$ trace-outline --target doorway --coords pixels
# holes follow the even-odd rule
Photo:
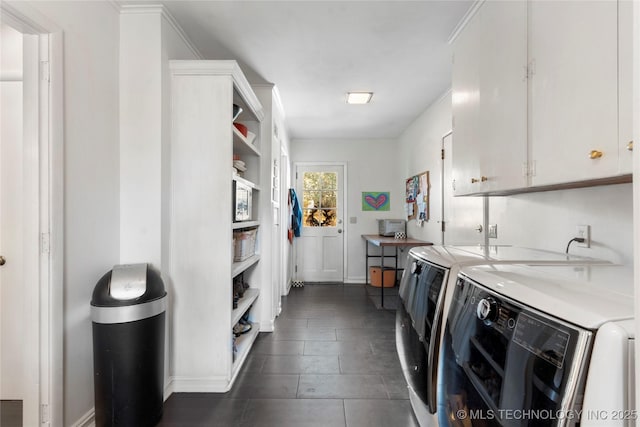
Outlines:
[[[29,244],[33,230],[38,228],[37,217],[32,213],[34,200],[38,207],[37,178],[30,175],[39,168],[30,157],[29,152],[37,143],[29,126],[33,123],[33,66],[37,64],[38,40],[2,23],[2,52],[0,88],[0,120],[2,127],[0,138],[0,257],[0,339],[0,398],[4,409],[11,408],[12,420],[2,420],[14,425],[28,425],[29,420],[33,421],[29,414],[34,408],[37,415],[38,388],[36,379],[30,376],[30,372],[38,372],[38,359],[33,350],[38,348],[38,320],[30,315],[38,312],[37,301],[33,298],[38,286],[38,276],[30,272],[33,260],[37,266],[39,255],[37,245]]]
[[[331,164],[296,164],[296,190],[302,210],[302,228],[300,238],[296,239],[294,274],[298,280],[306,282],[344,282],[344,258],[345,232],[343,220],[345,212],[345,164]]]
[[[485,210],[484,206],[488,203],[486,196],[480,197],[454,197],[452,171],[453,167],[452,160],[452,155],[454,140],[452,130],[442,136],[442,166],[441,173],[442,193],[441,232],[441,245],[472,245],[485,244]]]
[[[52,74],[60,83],[62,47],[60,33],[50,34],[21,13],[6,4],[1,4],[0,106],[0,248],[0,313],[0,399],[3,407],[1,425],[31,426],[40,425],[62,425],[62,151],[62,89],[57,83],[51,91]],[[55,72],[51,69],[50,54],[55,51]],[[53,124],[51,112],[56,113],[57,121]],[[53,151],[52,139],[59,145]]]

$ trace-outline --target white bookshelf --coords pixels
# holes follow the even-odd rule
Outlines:
[[[176,392],[224,392],[230,389],[243,364],[260,330],[261,264],[258,253],[242,262],[233,262],[233,231],[247,228],[260,228],[260,193],[261,182],[260,123],[264,117],[261,104],[235,61],[170,61],[172,80],[171,139],[171,260],[169,273],[172,290],[172,301],[169,311],[172,333],[170,343],[171,389]],[[250,186],[253,190],[251,221],[233,222],[233,181]],[[236,120],[244,125],[257,136],[251,144],[232,124],[233,104],[237,104],[244,110]],[[240,274],[250,286],[239,301],[237,308],[233,310],[233,280]],[[235,354],[233,348],[233,326],[247,313],[253,329],[235,339]],[[233,155],[240,156],[247,166],[243,176],[233,174]]]

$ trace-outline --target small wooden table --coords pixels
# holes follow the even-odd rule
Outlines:
[[[365,280],[366,284],[369,284],[369,258],[380,258],[382,271],[381,278],[381,307],[384,307],[384,263],[385,257],[395,259],[395,268],[394,285],[397,280],[398,262],[398,247],[405,247],[428,246],[433,245],[433,243],[416,239],[409,238],[403,239],[396,239],[393,237],[388,237],[377,235],[362,235],[362,237],[365,241],[366,249],[366,269]],[[369,245],[377,246],[381,248],[381,255],[369,255]],[[385,247],[394,247],[395,251],[394,255],[385,255],[384,250]]]

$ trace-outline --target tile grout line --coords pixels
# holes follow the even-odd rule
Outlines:
[[[295,397],[296,399],[300,399],[299,394],[300,385],[301,377],[302,374],[298,374],[298,379],[296,388],[296,392]]]
[[[391,395],[389,391],[389,387],[386,381],[385,380],[384,375],[380,374],[380,378],[384,386],[387,397],[388,400],[392,400],[391,397]]]
[[[345,427],[348,427],[348,424],[346,412],[346,408],[345,399],[342,399],[343,410],[344,422]]]

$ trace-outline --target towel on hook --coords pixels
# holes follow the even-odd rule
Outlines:
[[[292,210],[293,208],[292,217],[292,224],[293,232],[295,237],[300,237],[301,233],[302,219],[302,211],[295,191],[292,187],[289,191],[292,204]]]

